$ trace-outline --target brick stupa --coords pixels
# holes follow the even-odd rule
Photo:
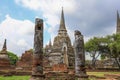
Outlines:
[[[0,52],[0,69],[6,69],[7,67],[7,70],[10,66],[10,60],[8,56],[7,52],[6,39],[5,39],[2,50]]]

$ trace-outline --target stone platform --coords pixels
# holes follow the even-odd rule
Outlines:
[[[58,80],[75,80],[75,76],[73,75],[71,75],[66,72],[50,72],[45,74],[46,76],[45,80],[53,80],[51,79]]]
[[[28,80],[45,80],[45,75],[32,75],[32,77]]]

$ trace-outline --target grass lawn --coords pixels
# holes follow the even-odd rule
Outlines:
[[[0,80],[29,80],[30,76],[12,76],[6,77],[0,76]]]
[[[30,76],[14,76],[6,77],[0,76],[0,80],[29,80]],[[99,77],[104,77],[104,74],[120,74],[120,72],[87,72],[88,75],[93,75]],[[90,79],[85,79],[88,80],[98,80],[94,78],[88,78]],[[76,80],[77,80],[77,79],[76,78]]]

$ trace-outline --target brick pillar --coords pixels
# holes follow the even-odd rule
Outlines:
[[[85,61],[85,56],[84,47],[84,43],[83,36],[80,31],[76,30],[75,33],[75,40],[74,45],[75,59],[75,74],[78,78],[88,78],[88,75],[86,74]],[[80,80],[82,79],[78,79]]]
[[[44,80],[43,69],[43,20],[38,18],[36,18],[35,23],[35,27],[34,42],[34,46],[33,59],[32,74],[32,76],[30,80]]]

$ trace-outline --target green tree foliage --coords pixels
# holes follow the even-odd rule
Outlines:
[[[98,56],[101,54],[101,58],[104,59],[106,57],[110,58],[111,60],[111,58],[114,59],[120,70],[120,34],[114,34],[112,35],[108,35],[104,37],[95,37],[91,39],[87,42],[85,44],[85,48],[86,52],[89,52],[91,57],[92,57],[92,66],[95,67],[95,63]]]
[[[18,59],[17,55],[9,51],[7,51],[8,55],[10,59],[10,63],[13,65],[16,65],[16,63]]]
[[[101,54],[101,60],[104,60],[106,56],[103,54]]]
[[[100,55],[99,46],[100,42],[99,38],[95,37],[89,40],[89,41],[85,43],[85,51],[88,52],[89,52],[89,53],[92,58],[92,67],[94,70],[96,63],[96,61],[99,55]]]
[[[114,34],[109,37],[109,41],[110,43],[109,42],[108,47],[110,51],[110,53],[109,54],[111,58],[114,58],[120,70],[120,34]]]

